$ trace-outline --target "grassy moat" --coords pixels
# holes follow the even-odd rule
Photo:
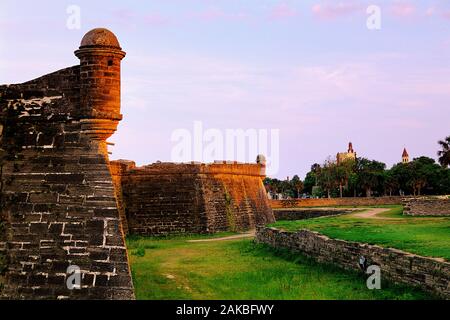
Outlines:
[[[151,238],[135,238],[128,241],[132,272],[137,299],[196,299],[200,300],[207,299],[255,299],[293,300],[330,299],[342,300],[347,299],[399,299],[406,300],[431,298],[428,294],[403,286],[398,286],[383,282],[381,290],[367,290],[365,275],[343,271],[332,266],[318,264],[307,258],[284,251],[276,251],[266,246],[255,244],[252,239],[244,239],[194,243],[188,242],[189,238],[176,238],[164,240]]]
[[[450,261],[450,217],[414,217],[402,216],[402,206],[383,206],[391,209],[381,214],[377,215],[376,219],[370,218],[361,218],[351,214],[333,217],[325,217],[305,220],[291,221],[280,221],[270,226],[272,226],[290,231],[295,231],[303,228],[317,231],[332,238],[361,242],[399,249],[420,255],[447,259],[445,260]]]

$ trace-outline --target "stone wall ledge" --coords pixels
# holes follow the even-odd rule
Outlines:
[[[318,207],[316,208],[284,208],[274,209],[273,211],[276,221],[280,221],[285,220],[289,221],[294,220],[301,220],[314,218],[334,216],[337,216],[351,213],[357,210],[352,208],[347,209],[343,208],[344,209],[334,208],[322,208]]]
[[[318,232],[304,229],[294,232],[286,231],[271,227],[257,227],[256,238],[257,242],[266,244],[275,248],[282,248],[291,250],[312,258],[318,262],[332,264],[347,270],[360,271],[359,259],[362,255],[367,259],[368,265],[378,265],[381,269],[381,276],[395,283],[419,287],[423,290],[443,299],[450,299],[450,262],[439,258],[426,257],[403,251],[398,249],[381,247],[381,246],[330,238]]]
[[[427,196],[425,197],[416,197],[403,200],[404,210],[404,215],[415,216],[427,216],[446,217],[450,216],[450,200],[449,196]]]
[[[136,167],[134,162],[126,160],[119,160],[111,162],[113,166],[122,166],[123,175],[129,174],[146,176],[155,175],[167,175],[178,174],[182,175],[205,174],[219,174],[242,175],[264,177],[264,166],[254,163],[223,162],[209,163],[199,163],[195,162],[185,163],[177,163],[165,162],[155,163],[139,167]]]

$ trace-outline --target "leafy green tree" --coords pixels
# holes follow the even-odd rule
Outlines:
[[[326,192],[328,198],[332,198],[331,197],[332,192],[336,190],[338,186],[337,171],[337,167],[336,163],[330,160],[327,160],[321,169],[317,176],[317,180],[318,184],[323,191]]]
[[[308,172],[304,180],[304,187],[303,191],[308,194],[312,194],[313,188],[315,185],[316,187],[316,175],[312,172]]]
[[[284,198],[289,198],[299,197],[300,194],[303,188],[303,184],[298,175],[295,175],[293,179],[289,180],[287,179],[283,181],[275,178],[274,179],[268,178],[264,178],[264,184],[266,191],[272,194],[282,194]]]
[[[316,163],[311,166],[311,167],[310,171],[306,174],[306,176],[304,180],[304,192],[312,195],[313,193],[313,187],[317,186],[318,175],[321,169],[321,166]]]
[[[442,150],[439,150],[437,154],[438,154],[439,158],[439,163],[443,166],[441,167],[447,168],[450,164],[450,135],[443,140],[438,141],[439,145],[441,146]]]
[[[439,189],[439,194],[443,194],[446,195],[450,194],[450,169],[444,168],[446,169],[442,169],[441,173],[439,177],[440,177],[438,181]]]
[[[410,194],[412,189],[410,187],[409,182],[411,178],[413,173],[410,167],[411,167],[409,163],[399,163],[395,165],[390,169],[390,173],[395,180],[397,181],[398,185],[399,193],[401,192],[406,194]]]
[[[384,175],[384,171],[386,167],[384,163],[373,160],[369,160],[365,158],[358,158],[356,167],[356,171],[358,176],[358,184],[365,192],[367,197],[372,196],[373,189],[379,189],[382,187]]]
[[[277,194],[281,193],[281,182],[277,179],[272,179],[268,177],[266,178],[265,178],[263,182],[267,192],[269,192],[272,194]]]
[[[300,179],[298,175],[295,175],[290,182],[292,188],[295,192],[296,196],[296,198],[300,198],[300,195],[303,190],[304,186],[303,182]]]
[[[263,183],[266,190],[266,192],[270,193],[274,193],[275,191],[273,185],[273,180],[271,178],[267,177],[263,180]]]
[[[440,167],[440,170],[437,172],[437,176],[435,176],[432,182],[433,187],[433,190],[427,190],[427,193],[432,193],[437,194],[446,195],[450,194],[450,169],[446,168]]]
[[[443,186],[440,185],[441,176],[443,173],[443,168],[436,163],[434,159],[427,157],[420,157],[415,159],[409,164],[411,172],[409,181],[414,195],[429,194],[438,194],[443,192]]]
[[[355,168],[355,161],[350,159],[348,159],[336,166],[336,170],[335,172],[337,183],[339,187],[339,194],[342,199],[343,195],[343,191],[344,187],[347,188],[348,186],[349,179],[351,175]]]
[[[384,182],[385,194],[389,194],[389,196],[392,196],[394,192],[396,192],[399,188],[400,185],[397,177],[392,170],[387,170],[385,171],[384,172]]]
[[[319,187],[321,186],[314,186],[312,189],[311,196],[315,198],[321,198],[325,195],[324,194],[321,188]]]
[[[316,173],[314,174],[318,174],[319,173],[321,169],[321,165],[317,163],[316,163],[312,165],[311,168],[311,172]]]
[[[421,195],[421,191],[424,187],[428,185],[431,172],[430,167],[434,162],[434,160],[426,157],[422,157],[413,160],[410,164],[413,173],[409,182],[413,190],[413,195]]]
[[[393,166],[391,170],[389,170],[393,178],[397,180],[398,184],[398,189],[402,190],[405,194],[417,195],[426,194],[446,194],[449,187],[448,180],[446,179],[449,169],[439,166],[434,159],[425,157],[414,158],[411,163],[400,163]]]
[[[357,197],[358,193],[358,175],[356,172],[356,168],[352,171],[349,176],[348,183],[348,188],[351,193],[350,193],[353,197]],[[356,166],[356,164],[354,165]]]
[[[280,182],[281,193],[282,193],[284,197],[289,198],[293,198],[294,196],[294,191],[292,187],[291,180],[284,180]]]

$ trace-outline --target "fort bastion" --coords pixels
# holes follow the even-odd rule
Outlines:
[[[115,35],[106,29],[94,29],[86,34],[75,54],[80,60],[80,64],[41,77],[25,83],[0,86],[1,171],[0,262],[0,297],[10,299],[135,299],[124,237],[125,233],[152,235],[185,232],[212,232],[228,230],[243,231],[274,220],[262,182],[264,175],[264,164],[183,164],[159,163],[139,168],[129,161],[109,161],[106,140],[115,132],[122,117],[120,113],[121,61],[125,56]],[[67,269],[72,266],[79,268],[81,283],[71,290],[67,285],[70,275]]]

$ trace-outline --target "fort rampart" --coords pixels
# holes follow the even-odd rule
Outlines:
[[[219,163],[209,164],[187,163],[188,164],[158,163],[142,167],[136,167],[134,163],[129,161],[112,161],[111,166],[116,187],[120,198],[119,203],[123,203],[123,212],[122,217],[127,220],[128,229],[131,234],[150,235],[161,235],[177,233],[209,233],[221,231],[241,231],[253,229],[258,225],[263,225],[275,221],[269,204],[262,181],[264,174],[264,168],[262,164]]]

